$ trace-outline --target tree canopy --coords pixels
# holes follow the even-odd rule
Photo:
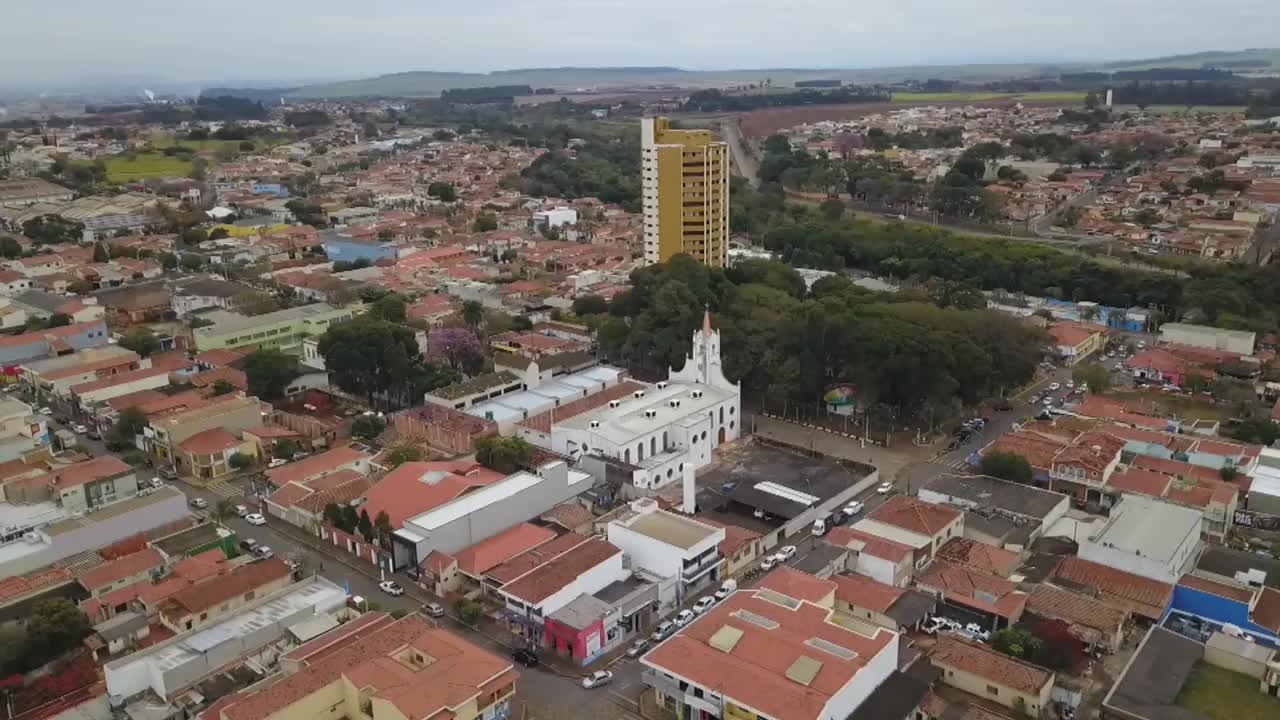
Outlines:
[[[1016,454],[1001,452],[988,452],[981,460],[981,470],[983,474],[1002,479],[1023,484],[1030,484],[1034,478],[1034,470],[1024,456]]]
[[[409,327],[362,315],[349,322],[331,325],[319,341],[318,350],[325,360],[331,379],[344,391],[365,397],[372,406],[403,407],[419,402],[426,391],[460,380],[460,375],[454,370],[425,362],[419,350],[413,331]]]
[[[286,387],[299,375],[296,358],[276,349],[265,348],[256,350],[245,358],[243,365],[248,383],[249,393],[265,400],[275,400],[284,396]]]

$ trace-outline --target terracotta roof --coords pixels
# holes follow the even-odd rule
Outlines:
[[[170,567],[170,573],[175,576],[180,577],[192,583],[198,583],[226,571],[227,556],[221,548],[216,547],[211,549],[181,560]]]
[[[231,365],[247,356],[247,352],[235,350],[218,348],[203,351],[197,354],[193,359],[198,363],[207,365],[211,367],[221,367]]]
[[[699,514],[695,519],[706,524],[725,529],[725,539],[718,544],[718,551],[722,557],[729,557],[736,553],[742,547],[762,537],[760,533],[732,524],[722,522]]]
[[[817,720],[830,716],[827,707],[833,697],[855,683],[866,665],[893,651],[896,634],[879,628],[870,637],[832,623],[833,611],[802,600],[795,608],[772,602],[750,588],[735,593],[649,652],[640,662],[721,694],[726,700],[757,714],[787,720]],[[847,652],[838,653],[823,649],[824,645]]]
[[[265,439],[280,438],[290,438],[299,437],[300,433],[281,426],[267,425],[259,425],[244,430],[243,432]]]
[[[374,485],[366,495],[365,507],[372,518],[384,511],[388,514],[392,528],[399,528],[409,518],[436,508],[473,490],[503,480],[506,476],[475,463],[464,461],[460,462],[415,462],[405,463],[394,469]]]
[[[785,565],[780,565],[766,575],[764,579],[756,586],[760,589],[767,589],[795,599],[816,603],[833,594],[837,588],[835,583],[830,580],[825,580]]]
[[[470,546],[456,553],[459,569],[472,576],[479,576],[522,553],[532,549],[555,538],[557,534],[552,530],[527,523],[521,523],[491,537]]]
[[[1137,468],[1149,470],[1166,475],[1183,478],[1221,482],[1222,478],[1220,473],[1209,468],[1185,462],[1140,455],[1133,459],[1131,465]]]
[[[240,566],[223,576],[216,582],[199,584],[181,591],[169,598],[161,609],[164,614],[174,618],[203,611],[289,575],[291,570],[282,559],[273,558]]]
[[[907,590],[882,583],[867,576],[847,573],[832,575],[831,580],[836,583],[835,599],[860,607],[883,613],[887,611]]]
[[[7,577],[0,579],[0,602],[7,602],[61,583],[72,580],[71,572],[59,566],[50,566],[24,575]]]
[[[242,441],[234,435],[221,427],[217,427],[194,434],[180,443],[180,448],[189,454],[206,455],[222,452],[241,445]]]
[[[1163,497],[1173,479],[1166,475],[1138,468],[1131,468],[1125,472],[1115,473],[1108,479],[1108,486],[1118,490],[1156,497]]]
[[[1254,591],[1203,578],[1190,574],[1186,574],[1181,577],[1177,585],[1215,595],[1238,602],[1247,604],[1251,602],[1254,595]]]
[[[868,515],[868,519],[892,525],[921,535],[932,536],[941,531],[962,515],[960,511],[926,502],[904,495],[895,495]]]
[[[1090,339],[1093,335],[1097,334],[1098,330],[1077,324],[1064,322],[1057,322],[1050,326],[1049,331],[1057,345],[1076,347]]]
[[[140,574],[152,569],[162,567],[165,560],[158,550],[150,548],[118,558],[91,569],[77,578],[80,584],[92,593],[98,589],[128,577]]]
[[[55,486],[60,489],[64,489],[81,485],[100,479],[112,477],[134,471],[131,467],[113,455],[103,455],[90,460],[73,464],[53,472]]]
[[[1251,613],[1251,618],[1253,622],[1274,632],[1280,634],[1280,590],[1268,587],[1262,590],[1258,600]]]
[[[268,479],[278,487],[290,482],[299,482],[332,472],[341,467],[372,457],[371,455],[348,445],[334,448],[266,472]]]
[[[885,559],[896,563],[914,555],[914,548],[847,526],[839,526],[831,529],[823,539],[827,543],[835,546],[856,549],[861,553],[871,556]]]
[[[531,429],[550,433],[553,423],[566,421],[584,413],[606,405],[611,401],[620,399],[632,395],[635,391],[645,389],[644,385],[627,380],[586,398],[582,398],[529,418],[520,424]]]
[[[917,579],[918,585],[927,586],[942,592],[946,600],[960,603],[1016,622],[1024,610],[1028,595],[1017,590],[1017,585],[1003,578],[952,564],[944,560],[934,560]],[[994,597],[994,602],[985,598]]]
[[[519,555],[487,572],[485,576],[499,583],[509,583],[523,576],[546,563],[586,542],[588,537],[571,532],[559,536],[555,539]]]
[[[1019,558],[1018,554],[988,544],[982,543],[966,538],[956,537],[945,543],[938,551],[936,557],[967,568],[1006,578],[1019,566]]]
[[[434,574],[439,575],[448,567],[458,562],[454,556],[434,549],[421,564],[423,569]]]
[[[538,517],[542,521],[556,524],[567,530],[575,530],[590,523],[594,517],[589,509],[579,503],[571,501],[558,504]]]
[[[941,634],[929,655],[933,663],[942,665],[978,676],[998,686],[1037,696],[1045,685],[1053,681],[1054,673],[1048,669],[1012,658],[984,645],[961,639],[951,634]]]
[[[1039,585],[1032,590],[1027,601],[1027,610],[1043,617],[1060,620],[1094,630],[1096,634],[1103,636],[1113,636],[1127,619],[1128,613],[1123,610],[1083,595],[1047,585]],[[1088,642],[1099,642],[1099,637]]]
[[[70,388],[71,392],[80,395],[90,392],[141,380],[167,375],[169,370],[162,368],[149,367],[118,374],[97,380],[75,385]]]
[[[1136,614],[1151,619],[1160,618],[1169,603],[1173,590],[1172,585],[1147,578],[1076,557],[1064,557],[1052,574],[1052,580],[1065,581],[1074,585],[1098,591],[1106,601],[1116,603]]]
[[[589,538],[587,541],[501,588],[502,592],[532,605],[537,605],[582,575],[621,553],[620,549],[608,542],[597,538]]]
[[[222,720],[255,720],[274,716],[345,677],[350,685],[370,693],[371,697],[391,704],[402,717],[445,720],[483,694],[515,686],[518,678],[510,661],[482,649],[414,614],[393,622],[375,621],[346,634],[342,641],[304,659],[302,668],[275,683],[243,691],[222,708]],[[416,654],[424,659],[421,663],[413,661]]]

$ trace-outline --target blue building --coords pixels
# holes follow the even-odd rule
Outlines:
[[[394,260],[397,256],[397,246],[394,242],[384,241],[371,241],[361,240],[330,231],[321,235],[325,252],[330,261],[336,262],[340,261],[351,262],[362,259],[372,264],[384,259]]]
[[[1222,630],[1222,625],[1233,625],[1258,643],[1272,647],[1280,647],[1280,591],[1273,588],[1241,582],[1225,582],[1190,574],[1184,576],[1174,588],[1171,602],[1164,624],[1177,624],[1180,616],[1197,618],[1210,632]]]
[[[90,321],[37,331],[0,339],[0,366],[11,366],[32,360],[52,357],[107,344],[110,337],[104,320]]]

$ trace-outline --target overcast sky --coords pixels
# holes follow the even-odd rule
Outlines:
[[[667,65],[696,69],[776,67],[860,67],[973,62],[1096,61],[1209,50],[1280,46],[1280,0],[1070,0],[642,0],[225,0],[188,2],[169,0],[5,0],[0,16],[0,86],[33,86],[117,75],[146,76],[189,82],[346,78],[412,70],[491,70],[517,67]]]

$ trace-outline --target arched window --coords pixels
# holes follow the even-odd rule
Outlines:
[[[644,453],[644,447],[643,442],[639,442],[637,446],[637,462],[642,462],[645,456]]]
[[[652,456],[657,454],[656,445],[657,438],[656,437],[651,437],[650,442],[650,455]]]
[[[662,443],[664,451],[668,449],[669,445],[668,444],[668,434],[666,430],[664,430],[662,436],[663,443]]]
[[[629,448],[624,450],[624,462],[629,464],[631,461],[631,453]]]
[[[724,408],[722,405],[719,409],[719,420],[722,425],[724,421]]]

